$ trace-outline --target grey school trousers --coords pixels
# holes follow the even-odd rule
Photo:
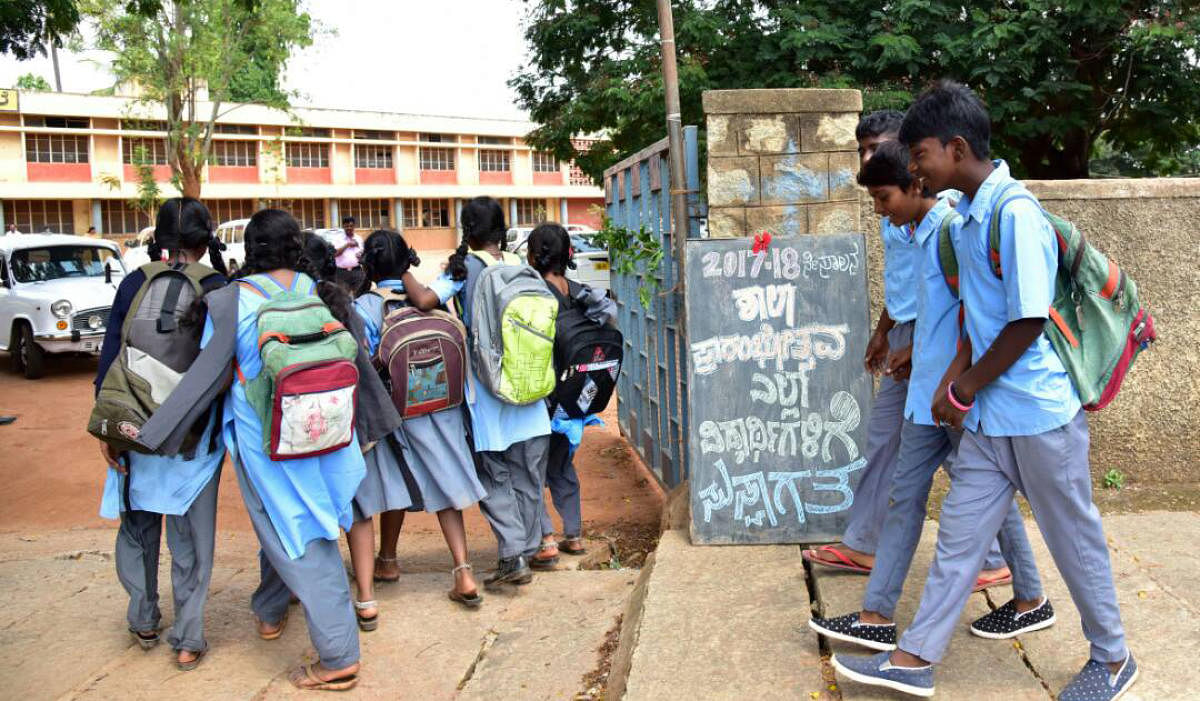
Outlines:
[[[171,571],[174,605],[174,620],[167,639],[173,649],[197,652],[205,649],[204,612],[210,586],[214,552],[216,507],[220,467],[195,499],[185,515],[165,515],[168,548],[171,554]],[[158,582],[159,557],[164,514],[135,510],[122,512],[116,542],[114,559],[119,580],[130,597],[127,617],[130,630],[143,633],[158,630],[160,621]]]
[[[944,461],[953,483],[956,476],[953,454],[961,440],[962,432],[949,428],[924,425],[905,420],[901,435],[902,440],[890,494],[890,504],[863,602],[863,609],[892,618],[922,533],[933,475]],[[1014,594],[1018,599],[1033,600],[1042,596],[1041,582],[1019,510],[1014,500],[1010,500],[1010,505],[999,533],[999,548],[992,542],[984,564],[985,569],[998,569],[1007,563],[1012,573]]]
[[[552,433],[549,440],[549,446],[546,475],[546,487],[549,489],[554,506],[562,521],[563,527],[563,535],[568,538],[581,536],[581,509],[580,486],[570,450],[570,442],[563,434]],[[547,504],[543,504],[541,526],[543,536],[551,535],[555,532]]]
[[[933,663],[942,660],[988,546],[1008,514],[1015,491],[1019,489],[1027,499],[1050,552],[1080,614],[1084,634],[1091,644],[1091,659],[1104,663],[1124,661],[1127,653],[1108,550],[1099,512],[1092,501],[1092,487],[1088,461],[1089,436],[1085,415],[1081,410],[1070,422],[1058,428],[1033,436],[993,437],[967,431],[958,450],[954,479],[942,508],[935,556],[914,621],[898,642],[901,649]]]
[[[897,381],[885,375],[880,381],[879,390],[873,401],[867,428],[866,464],[849,512],[848,524],[842,540],[845,545],[857,551],[870,554],[876,553],[880,532],[887,514],[888,498],[900,446],[900,436],[908,388],[908,380]],[[889,349],[895,351],[911,344],[915,321],[896,323],[888,334]]]
[[[544,494],[549,436],[540,436],[513,444],[504,451],[483,451],[478,453],[478,476],[487,494],[480,502],[481,509],[497,539],[500,559],[506,559],[524,555],[531,558],[537,552],[542,536],[541,518],[543,514]]]
[[[360,661],[358,630],[347,577],[337,541],[321,539],[310,540],[302,557],[293,560],[288,556],[259,498],[239,461],[234,460],[245,505],[260,543],[260,584],[251,599],[252,610],[259,619],[270,624],[277,624],[286,614],[293,592],[304,608],[310,638],[323,666],[329,669],[341,669]]]

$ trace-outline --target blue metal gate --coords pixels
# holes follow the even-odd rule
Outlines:
[[[658,236],[664,251],[661,265],[655,270],[640,270],[634,275],[612,274],[612,286],[618,302],[618,323],[625,341],[625,364],[618,382],[618,419],[621,430],[659,480],[670,488],[687,479],[686,428],[687,340],[678,323],[683,300],[675,288],[677,269],[671,238],[670,180],[668,139],[663,139],[604,171],[607,213],[613,225],[637,231],[643,225]],[[689,218],[687,237],[692,238],[702,236],[700,221],[707,211],[699,196],[697,127],[684,127],[685,163]],[[658,283],[649,309],[643,308],[637,291],[649,277]]]

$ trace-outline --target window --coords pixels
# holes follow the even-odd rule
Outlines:
[[[89,163],[89,140],[88,135],[36,133],[25,133],[26,161],[36,163]],[[89,129],[89,120],[85,118],[25,116],[24,120],[25,126],[67,129]]]
[[[167,139],[140,138],[136,137],[122,137],[122,147],[123,163],[133,165],[164,165],[168,164],[167,153]]]
[[[232,220],[250,218],[257,209],[255,201],[250,199],[213,199],[203,201],[212,216],[214,226],[218,226],[223,223]]]
[[[328,138],[332,135],[330,129],[326,128],[302,127],[292,127],[285,130],[288,136],[293,136],[317,138]]]
[[[321,143],[302,143],[286,143],[287,165],[290,167],[329,168],[329,145]]]
[[[390,208],[388,199],[342,199],[338,201],[339,219],[351,216],[355,218],[357,228],[362,229],[389,228]]]
[[[450,210],[449,199],[407,199],[402,201],[403,213],[403,224],[405,229],[434,228],[448,228],[450,224]]]
[[[139,233],[142,229],[153,225],[150,216],[129,206],[127,202],[120,200],[101,200],[101,215],[103,230],[106,235],[120,234],[133,236]]]
[[[353,139],[387,141],[394,140],[395,136],[394,132],[375,130],[363,130],[355,129],[353,135]]]
[[[533,151],[533,168],[534,172],[556,172],[560,170],[560,165],[556,158],[552,154],[543,152]]]
[[[516,226],[535,224],[545,220],[546,214],[545,201],[538,199],[516,199]]]
[[[511,145],[511,139],[504,137],[478,136],[478,143],[485,145]]]
[[[299,200],[287,200],[269,205],[289,212],[299,223],[302,229],[317,229],[326,227],[325,204],[324,199],[303,199]]]
[[[41,233],[47,231],[59,233],[70,233],[74,231],[73,205],[71,200],[4,200],[3,206],[5,224],[15,224],[18,230],[27,233]]]
[[[258,127],[253,125],[231,124],[215,124],[214,133],[225,134],[256,135],[259,134]]]
[[[456,169],[455,148],[443,148],[420,146],[419,151],[419,162],[421,170],[445,171],[452,171]],[[453,143],[457,141],[456,136],[441,134],[420,134],[420,141],[436,143]]]
[[[355,168],[384,169],[389,169],[393,167],[393,147],[385,145],[370,145],[354,144]]]
[[[153,120],[127,119],[121,121],[121,129],[127,131],[140,131],[165,132],[168,130],[166,121]]]
[[[506,172],[510,170],[510,151],[479,150],[479,170],[483,172]]]
[[[588,175],[573,161],[571,161],[568,182],[572,186],[594,186],[595,184],[592,178]],[[589,151],[594,141],[590,140],[577,139],[572,141],[572,145],[577,152],[584,153]]]
[[[112,249],[98,246],[70,245],[60,245],[41,248],[20,249],[13,252],[11,258],[14,280],[19,283],[40,282],[63,278],[84,277],[103,277],[105,273],[105,262],[113,258],[115,254]]]
[[[213,165],[222,166],[257,166],[258,141],[237,141],[213,140],[212,145],[211,161]]]

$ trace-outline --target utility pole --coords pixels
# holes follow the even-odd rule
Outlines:
[[[676,275],[675,286],[678,303],[677,315],[680,339],[686,339],[686,291],[685,268],[686,242],[689,226],[684,146],[683,142],[673,17],[669,0],[657,0],[657,6],[660,31],[663,75],[670,161],[670,191],[673,253],[676,264]]]

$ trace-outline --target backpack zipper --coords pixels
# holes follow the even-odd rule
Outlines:
[[[510,317],[509,322],[519,328],[523,329],[536,336],[548,342],[553,343],[553,339],[538,330],[532,326],[526,323]]]
[[[458,345],[457,340],[448,333],[440,332],[435,332],[431,333],[425,332],[418,332],[401,337],[396,343],[387,359],[389,364],[394,357],[400,352],[404,343],[413,338],[427,333],[430,337],[448,340],[456,346]],[[383,343],[381,338],[380,345]]]

